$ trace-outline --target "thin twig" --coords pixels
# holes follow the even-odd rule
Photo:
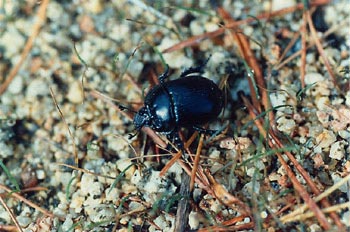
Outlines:
[[[195,179],[198,168],[199,163],[200,159],[200,155],[202,148],[204,138],[204,134],[201,134],[199,142],[196,153],[193,166],[192,169],[191,178],[190,187],[190,191],[192,192],[194,188]]]
[[[4,185],[0,184],[0,189],[2,189],[9,193],[15,198],[19,200],[41,212],[47,216],[52,217],[54,217],[54,215],[50,212],[48,210],[44,209],[30,201],[25,198],[19,194],[14,192],[10,189]],[[64,218],[60,218],[61,221]]]
[[[75,165],[78,166],[78,157],[77,150],[75,142],[75,139],[72,132],[71,131],[69,126],[58,104],[52,89],[50,86],[50,93],[54,102],[54,103],[56,107],[59,112],[60,116],[67,128],[72,141],[73,147],[73,151],[75,159]]]
[[[23,232],[23,231],[16,218],[12,211],[7,205],[1,196],[0,194],[0,202],[5,209],[9,214],[12,220],[16,226],[19,231]]]
[[[190,181],[191,179],[189,175],[184,171],[181,175],[181,183],[179,195],[180,193],[181,197],[181,198],[178,204],[178,206],[175,221],[175,231],[187,231],[190,206],[189,202],[190,200]]]
[[[302,44],[301,49],[301,58],[300,75],[300,79],[302,88],[305,88],[305,82],[306,64],[306,50],[307,52],[306,43],[306,11],[304,11],[303,14],[303,21],[301,25],[301,40]]]
[[[325,53],[319,38],[318,39],[317,33],[312,20],[311,15],[309,11],[307,11],[305,12],[306,16],[306,19],[308,23],[309,27],[310,30],[314,41],[319,53],[321,56],[323,60],[329,74],[332,79],[334,86],[338,88],[336,77],[331,66]]]

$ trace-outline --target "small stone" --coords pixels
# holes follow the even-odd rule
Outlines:
[[[69,207],[74,210],[75,213],[80,213],[82,209],[85,198],[86,197],[81,196],[81,191],[77,190],[79,191],[74,192],[72,196],[71,203],[70,201],[70,205]]]
[[[198,22],[200,21],[193,20],[190,24],[190,28],[192,33],[192,35],[199,35],[203,33],[204,33],[204,29],[202,25]]]
[[[296,4],[295,0],[286,0],[282,1],[278,0],[273,0],[272,3],[271,9],[269,10],[274,11],[275,11],[290,7],[294,6]]]
[[[30,217],[24,216],[17,216],[16,218],[18,222],[21,227],[26,227],[31,223],[32,219]]]
[[[332,129],[336,132],[346,129],[347,125],[350,125],[350,109],[341,108],[339,109],[333,110],[332,113],[333,120],[331,122]]]
[[[125,172],[125,178],[129,180],[131,179],[135,171],[135,166],[131,161],[126,159],[121,159],[123,160],[118,160],[116,164],[118,170],[122,172]]]
[[[34,79],[28,84],[26,95],[29,99],[35,98],[38,96],[45,96],[49,94],[49,90],[48,86],[49,86],[44,79],[38,78]]]
[[[0,142],[0,156],[2,159],[7,158],[11,156],[13,156],[13,153],[14,155],[13,149],[11,145],[7,145],[7,144],[1,141]]]
[[[309,85],[320,82],[325,80],[324,76],[320,75],[322,74],[316,73],[307,73],[305,76],[305,84]]]
[[[263,219],[267,218],[268,214],[266,211],[262,211],[260,214],[261,218]]]
[[[21,92],[23,88],[23,80],[22,76],[17,75],[12,81],[8,87],[8,91],[13,94],[15,95],[21,93]]]
[[[6,25],[6,29],[0,37],[0,47],[4,47],[4,56],[8,58],[14,57],[15,56],[20,55],[20,51],[24,46],[25,40],[24,38],[19,32],[13,24],[9,23]]]
[[[167,53],[163,54],[165,61],[171,68],[175,68],[178,69],[184,67],[191,67],[193,63],[193,60],[186,57],[184,55],[182,52],[176,51],[177,52]],[[180,41],[176,40],[173,40],[167,37],[162,40],[161,44],[157,47],[159,50],[163,50],[170,47],[171,46],[178,43]]]
[[[191,213],[189,215],[189,225],[192,231],[193,230],[197,230],[199,227],[199,216],[197,212],[191,211]]]
[[[131,211],[136,210],[144,210],[147,208],[141,203],[137,202],[133,201],[134,202],[130,202],[129,206],[129,210]]]
[[[344,157],[345,153],[344,144],[340,141],[336,142],[331,145],[331,147],[329,155],[330,158],[338,160],[342,160]]]
[[[328,130],[323,130],[323,132],[316,137],[316,141],[317,147],[324,148],[326,148],[330,146],[336,141],[336,137],[334,133],[332,131]]]
[[[131,183],[137,185],[143,180],[142,174],[138,171],[136,171],[131,178]]]
[[[348,229],[350,226],[350,219],[349,221],[350,215],[350,211],[346,211],[348,212],[344,212],[343,216],[342,214],[342,218],[341,220],[347,227]]]
[[[127,225],[130,221],[130,217],[131,216],[127,215],[125,216],[120,219],[119,223],[123,225]],[[122,229],[118,231],[124,232],[128,232],[128,231],[126,228],[125,230]]]
[[[162,179],[159,174],[161,172],[157,171],[152,171],[151,177],[150,178],[144,187],[144,190],[148,192],[149,193],[155,193],[159,192],[160,186],[162,183]]]
[[[285,117],[280,117],[277,121],[277,129],[284,133],[289,134],[293,132],[296,126],[296,124],[294,120],[293,119],[289,119]]]
[[[65,13],[63,7],[62,7],[63,5],[58,3],[54,1],[51,1],[47,8],[47,16],[51,21],[56,22],[60,22],[62,15]]]
[[[330,105],[329,97],[327,96],[324,96],[320,97],[316,97],[316,98],[315,102],[318,110],[327,110],[329,105]]]
[[[249,198],[253,195],[259,195],[260,193],[260,186],[259,182],[253,181],[255,182],[249,182],[243,186],[242,192],[243,192],[245,196]]]
[[[321,227],[320,226],[316,224],[312,224],[312,226],[311,224],[309,228],[310,232],[318,232],[323,231]]]
[[[225,139],[220,142],[220,147],[223,148],[231,150],[235,149],[236,151],[244,153],[249,153],[252,149],[252,142],[249,138],[245,137],[238,137],[236,138],[229,138]]]
[[[78,81],[74,81],[74,82],[70,84],[69,89],[69,91],[67,97],[70,102],[76,104],[82,103],[83,99],[83,96],[82,87]]]
[[[81,188],[81,192],[83,196],[87,196],[88,194],[92,195],[96,195],[92,193],[92,188],[95,183],[95,177],[93,175],[84,173],[81,178],[81,182],[80,184]]]
[[[113,205],[100,205],[96,207],[95,208],[95,213],[89,215],[90,218],[92,222],[98,223],[103,221],[108,222],[108,221],[113,222],[115,218],[116,213],[114,208]]]
[[[66,215],[66,217],[64,218],[66,218],[64,222],[61,226],[62,231],[69,231],[71,230],[73,225],[73,221],[70,215]]]
[[[108,144],[108,149],[110,149],[114,151],[116,151],[120,153],[120,151],[124,151],[126,150],[128,146],[127,139],[121,136],[109,136],[109,138],[107,138]],[[125,158],[129,158],[127,157],[122,157]],[[131,163],[132,162],[128,163],[131,164]],[[120,154],[119,155],[120,157]]]
[[[44,180],[46,178],[46,174],[44,170],[40,169],[39,169],[37,170],[36,171],[36,175],[38,180]]]
[[[84,8],[88,11],[94,14],[97,14],[102,12],[104,8],[104,4],[103,6],[104,1],[98,0],[91,0],[89,1],[84,1],[83,4]]]
[[[109,201],[113,202],[119,199],[120,192],[117,188],[113,187],[112,190],[110,186],[109,188],[106,188],[105,193],[105,197],[107,201]],[[139,172],[134,172],[137,173]]]
[[[161,228],[162,231],[169,231],[165,229],[168,227],[168,226],[166,221],[163,215],[158,216],[153,222],[157,225],[157,226]]]
[[[340,177],[338,173],[334,172],[330,174],[332,179],[334,183],[335,184],[341,181],[342,179],[341,175]],[[348,193],[349,190],[348,185],[349,184],[345,183],[343,184],[338,188],[341,192],[346,193]]]
[[[348,91],[345,96],[345,104],[348,106],[350,106],[350,91]]]
[[[338,135],[342,138],[348,140],[350,140],[350,128],[347,129],[349,130],[342,130],[338,132]]]

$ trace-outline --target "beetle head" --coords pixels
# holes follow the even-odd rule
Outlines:
[[[146,126],[149,126],[150,124],[150,119],[149,114],[146,108],[144,107],[142,107],[135,115],[133,121],[135,128],[138,132],[142,127]]]

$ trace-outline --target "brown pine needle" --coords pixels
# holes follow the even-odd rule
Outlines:
[[[204,138],[204,134],[201,134],[199,143],[197,149],[194,162],[192,169],[191,176],[190,187],[190,191],[192,192],[194,188],[195,179],[198,168],[199,163],[200,159],[200,155],[202,148]]]
[[[54,217],[54,215],[50,212],[48,210],[44,209],[41,207],[30,201],[24,197],[19,194],[12,191],[12,190],[5,186],[1,184],[0,185],[0,189],[2,189],[9,193],[11,193],[11,197],[13,197],[19,200],[33,208],[34,208],[47,216],[52,217]],[[62,219],[61,217],[60,219]]]
[[[310,31],[314,41],[319,53],[321,56],[323,60],[329,74],[333,82],[334,86],[338,88],[336,77],[331,66],[325,53],[319,38],[318,39],[317,33],[312,20],[311,15],[309,11],[307,11],[305,12],[306,16],[306,19],[309,26]]]
[[[46,19],[46,11],[49,1],[50,0],[43,0],[37,13],[37,19],[33,27],[33,31],[31,35],[27,41],[24,48],[23,49],[20,60],[19,61],[10,72],[4,83],[0,86],[0,95],[2,95],[6,90],[9,85],[15,77],[20,69],[22,65],[27,57],[33,46],[35,38],[37,37],[43,24],[45,23]]]
[[[16,227],[19,231],[23,232],[23,231],[16,218],[12,211],[7,205],[1,196],[0,194],[0,202],[5,209],[8,213],[10,216]]]

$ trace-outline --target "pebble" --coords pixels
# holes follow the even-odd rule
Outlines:
[[[3,159],[7,158],[11,156],[13,156],[14,153],[12,145],[9,145],[2,141],[0,141],[0,157]]]
[[[84,96],[83,93],[81,83],[78,81],[73,81],[69,86],[69,90],[67,96],[68,99],[71,103],[76,104],[81,104],[83,101]]]
[[[110,188],[106,188],[105,193],[105,197],[106,201],[110,201],[112,202],[117,201],[120,197],[119,198],[120,192],[120,190],[114,187],[108,187]],[[136,171],[135,173],[137,173]]]
[[[46,178],[46,174],[44,170],[42,169],[37,169],[36,171],[36,175],[38,180],[44,180]]]
[[[153,170],[149,179],[145,185],[144,188],[145,191],[149,193],[154,193],[159,192],[160,186],[163,182],[161,176],[160,178],[160,173],[159,171],[155,171]]]
[[[204,29],[202,25],[201,26],[200,22],[194,20],[194,22],[193,20],[190,24],[190,28],[193,36],[194,35],[199,35],[203,33],[204,33]]]
[[[324,148],[330,147],[336,140],[336,136],[335,135],[332,131],[324,129],[322,133],[321,133],[316,137],[316,141],[317,147]]]
[[[189,225],[192,231],[193,230],[197,230],[199,227],[199,214],[197,212],[193,211],[191,211],[189,215]]]
[[[283,92],[274,92],[270,94],[270,100],[272,107],[276,107],[278,106],[285,105],[287,100],[287,93]],[[279,108],[278,110],[282,109],[283,108]]]
[[[64,10],[61,4],[53,1],[48,5],[47,10],[47,15],[48,19],[52,20],[53,21],[60,22],[62,15],[65,14]]]
[[[333,181],[335,184],[340,181],[342,180],[342,179],[341,175],[340,177],[338,173],[334,172],[332,172],[331,175],[331,177]],[[346,193],[348,193],[349,189],[348,185],[349,184],[345,183],[338,188],[341,192]]]
[[[344,213],[341,219],[341,220],[344,224],[345,226],[346,224],[347,228],[350,228],[350,219],[349,221],[350,215],[350,211],[348,211]]]
[[[307,73],[305,76],[305,84],[308,85],[309,85],[320,82],[325,80],[324,76],[320,75],[322,74],[316,73]]]
[[[99,182],[95,181],[95,176],[94,176],[90,174],[86,174],[84,173],[81,179],[81,192],[83,196],[89,196],[87,195],[94,196],[99,196],[102,194],[103,186],[101,182]]]
[[[273,0],[272,2],[271,9],[269,9],[267,10],[275,11],[290,7],[294,6],[295,4],[296,6],[296,1],[294,0],[282,0],[284,1],[277,0]]]
[[[281,117],[277,119],[277,128],[278,130],[287,134],[289,134],[293,132],[296,126],[296,124],[294,120],[293,119],[289,119],[285,117]]]
[[[30,217],[26,216],[17,216],[16,218],[18,222],[21,227],[27,227],[32,221],[32,219]]]
[[[263,212],[260,212],[260,216],[262,219],[266,219],[268,215],[269,214],[265,211],[261,211]]]
[[[252,195],[259,195],[260,193],[260,183],[255,181],[253,182],[249,182],[243,186],[243,187],[242,191],[247,198],[251,198]]]
[[[83,1],[82,4],[86,11],[90,12],[94,14],[98,14],[102,12],[104,8],[104,4],[103,6],[104,1],[100,0],[92,0],[88,1]]]
[[[65,216],[65,220],[63,224],[61,226],[62,231],[71,231],[72,227],[73,227],[73,223],[74,223],[71,217],[72,216],[68,214],[68,215]]]
[[[12,94],[16,95],[21,93],[23,88],[23,79],[21,75],[17,75],[12,81],[8,87],[8,91]]]
[[[24,37],[20,34],[16,27],[12,25],[9,22],[6,29],[0,37],[0,47],[4,47],[4,56],[8,58],[13,58],[11,57],[19,56],[22,48],[24,47],[25,41]]]
[[[95,212],[94,212],[90,214],[90,218],[92,222],[98,223],[103,221],[112,223],[115,219],[116,213],[114,208],[113,205],[109,205],[103,204],[94,208]],[[108,224],[107,222],[106,224]]]
[[[350,140],[350,127],[348,127],[347,130],[342,130],[338,132],[338,135],[342,138],[346,140]]]
[[[38,96],[45,96],[49,94],[49,89],[48,87],[49,85],[44,79],[40,78],[36,78],[32,80],[31,80],[27,88],[26,97],[27,95],[28,100],[32,100],[36,98]]]
[[[310,232],[319,232],[324,230],[320,227],[320,226],[316,224],[313,224],[309,226],[309,228]]]
[[[73,193],[69,207],[69,208],[73,209],[75,213],[80,213],[83,207],[83,204],[85,200],[85,197],[81,196],[81,192],[82,191],[78,190],[77,191]]]
[[[345,104],[350,107],[350,91],[348,91],[345,96]]]
[[[169,66],[170,68],[179,69],[185,67],[187,68],[192,66],[193,64],[193,60],[186,57],[182,52],[178,51],[174,52],[168,53],[163,54],[165,61]],[[168,48],[173,45],[179,42],[179,41],[171,39],[167,37],[163,39],[161,43],[157,48],[161,51],[164,49]]]
[[[340,141],[336,142],[331,145],[331,147],[329,155],[330,158],[338,160],[342,160],[343,159],[345,154],[344,143]]]
[[[329,105],[330,105],[329,97],[327,96],[318,97],[320,96],[316,97],[315,101],[317,109],[320,110],[327,110]]]
[[[121,172],[125,172],[125,178],[129,180],[132,178],[135,171],[136,170],[135,165],[133,165],[132,161],[131,161],[128,159],[121,159],[117,161],[116,164],[117,169]]]

